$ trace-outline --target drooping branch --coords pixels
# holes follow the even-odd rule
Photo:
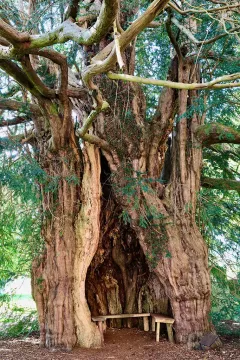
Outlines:
[[[1,137],[0,140],[0,149],[3,148],[7,148],[7,146],[9,143],[20,144],[30,143],[35,137],[33,131],[29,131],[29,132],[23,134],[11,135],[7,136],[9,137]]]
[[[202,125],[197,128],[196,133],[195,133],[198,139],[202,142],[203,146],[209,146],[213,144],[220,143],[231,143],[240,144],[240,132],[230,127],[221,124],[213,123],[212,124],[208,124]]]
[[[78,88],[67,88],[68,84],[68,67],[67,60],[66,56],[61,54],[56,51],[47,49],[42,50],[36,49],[35,49],[30,53],[32,54],[44,57],[50,60],[54,63],[58,65],[59,65],[61,72],[61,78],[59,90],[56,90],[56,94],[60,96],[64,94],[68,96],[69,97],[78,98],[82,98],[87,92],[86,88],[78,86]]]
[[[191,31],[181,24],[180,23],[175,17],[171,17],[171,22],[177,26],[190,40],[198,46],[210,44],[230,34],[233,34],[240,31],[240,27],[233,28],[228,31],[221,34],[219,34],[212,38],[207,40],[199,40],[195,38]]]
[[[0,67],[13,78],[21,85],[27,89],[30,93],[37,97],[44,95],[49,98],[53,98],[57,95],[61,98],[61,94],[66,92],[67,97],[80,98],[86,93],[86,89],[82,88],[75,89],[71,88],[66,89],[67,81],[67,71],[66,67],[67,63],[61,62],[60,58],[64,56],[60,54],[56,55],[57,53],[53,51],[49,50],[34,50],[32,54],[43,56],[52,60],[56,63],[59,64],[62,70],[62,74],[60,88],[59,90],[54,90],[50,89],[46,86],[44,84],[37,75],[29,62],[28,61],[28,65],[25,63],[28,76],[25,73],[17,64],[9,60],[0,60]]]
[[[231,74],[222,76],[215,79],[209,82],[203,83],[190,83],[190,84],[178,82],[174,82],[166,80],[160,80],[149,78],[143,78],[136,76],[125,74],[118,74],[111,72],[107,73],[108,78],[114,80],[118,80],[129,81],[139,83],[151,85],[155,85],[163,87],[167,87],[175,89],[191,90],[210,89],[222,89],[227,88],[240,87],[240,82],[220,84],[222,82],[231,81],[235,80],[240,79],[240,73]]]
[[[97,109],[92,110],[90,114],[84,123],[82,127],[82,128],[77,131],[77,135],[81,137],[85,137],[84,136],[87,132],[91,126],[93,121],[97,116],[100,113],[104,111],[108,108],[109,108],[109,104],[105,101],[104,100],[101,106],[102,107],[95,108]]]
[[[181,60],[183,58],[180,47],[179,48],[178,42],[177,42],[172,30],[171,25],[172,19],[172,15],[170,11],[168,11],[168,18],[166,22],[166,28],[167,32],[172,44],[173,44],[175,50],[178,56],[179,60]]]
[[[121,71],[124,68],[124,64],[121,54],[119,40],[119,36],[117,27],[117,23],[118,22],[114,21],[114,36],[115,46],[117,58],[118,64]]]
[[[240,192],[240,181],[230,179],[226,179],[212,178],[205,177],[201,178],[201,186],[203,187],[215,189],[224,190],[234,190]]]
[[[230,147],[226,149],[226,145],[224,148],[220,145],[214,145],[214,144],[212,145],[207,147],[207,148],[215,153],[219,154],[221,156],[226,156],[234,161],[240,161],[240,148],[239,151],[233,151],[236,149],[232,149],[232,147],[228,146]],[[206,153],[204,153],[204,156],[206,156]]]
[[[172,2],[169,2],[169,6],[174,10],[180,14],[182,15],[195,14],[195,13],[199,14],[203,13],[204,14],[213,13],[222,11],[236,9],[239,7],[240,7],[240,3],[213,8],[205,9],[197,7],[193,7],[192,9],[183,10]]]

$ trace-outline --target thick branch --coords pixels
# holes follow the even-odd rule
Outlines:
[[[37,105],[33,104],[26,103],[14,100],[2,98],[0,100],[0,109],[14,111],[18,111],[22,113],[27,113],[28,115],[29,111],[33,114],[38,115],[40,115],[41,114],[40,109]]]
[[[14,45],[18,45],[17,44],[22,42],[29,41],[29,36],[31,36],[27,33],[22,33],[16,30],[10,25],[4,21],[5,20],[0,19],[0,35],[9,42]]]
[[[18,65],[14,63],[9,60],[0,60],[0,68],[1,68],[5,71],[21,85],[25,88],[35,96],[38,97],[41,95],[32,83],[27,77],[26,75]]]
[[[220,89],[236,87],[240,87],[240,82],[229,83],[223,84],[218,84],[222,82],[235,80],[240,79],[240,73],[238,73],[222,76],[213,80],[209,82],[203,83],[190,83],[190,84],[178,82],[174,82],[166,80],[160,80],[148,78],[141,78],[141,77],[124,74],[119,74],[108,72],[107,75],[109,79],[116,80],[120,80],[133,82],[164,87],[187,90],[208,89]]]
[[[23,69],[25,72],[28,78],[41,95],[42,95],[49,98],[55,98],[56,95],[54,90],[47,87],[38,76],[34,69],[33,68],[30,59],[28,55],[26,55],[22,58],[21,62]]]
[[[27,117],[23,117],[17,116],[19,117],[16,117],[10,120],[0,120],[0,127],[10,126],[22,124],[28,122],[32,120],[32,119]]]
[[[203,146],[207,146],[218,143],[231,143],[240,144],[240,132],[230,127],[221,124],[211,123],[213,124],[208,124],[199,126],[196,131],[196,135],[198,139],[202,142]]]
[[[102,139],[97,136],[90,134],[85,134],[82,138],[83,140],[95,145],[108,152],[112,151],[111,150],[109,143]]]
[[[119,46],[122,53],[126,48],[135,38],[142,30],[146,28],[157,15],[162,12],[166,5],[168,4],[169,0],[154,0],[144,13],[130,25],[128,29],[122,33],[119,37]],[[115,64],[117,60],[116,52],[113,41],[92,59],[92,65],[89,66],[83,75],[85,83],[89,85],[91,78],[95,75],[111,70]]]
[[[57,28],[42,35],[31,35],[27,33],[20,33],[11,26],[2,20],[0,20],[0,35],[13,45],[9,47],[5,46],[0,46],[0,58],[5,59],[13,59],[20,55],[29,54],[31,49],[42,48],[59,43],[63,43],[71,40],[83,45],[91,45],[98,42],[106,35],[116,18],[119,7],[119,0],[104,0],[98,17],[94,25],[89,29],[80,28],[79,26],[70,19],[68,19],[58,26]],[[74,6],[71,11],[75,12],[76,10]],[[74,2],[76,6],[76,1],[74,1]]]
[[[101,106],[101,107],[95,109],[91,111],[90,115],[88,117],[84,123],[82,127],[82,128],[77,131],[77,135],[83,138],[84,136],[87,132],[91,126],[93,122],[93,121],[97,116],[97,115],[103,111],[105,111],[108,107],[109,109],[109,104],[105,101],[104,100]]]
[[[210,188],[222,190],[235,190],[239,192],[240,192],[240,181],[233,180],[229,179],[226,179],[210,178],[205,177],[201,179],[201,186],[208,188]]]
[[[96,22],[90,30],[91,34],[88,41],[92,44],[96,42],[98,42],[106,35],[109,30],[109,29],[113,24],[114,20],[116,19],[119,8],[119,1],[117,0],[104,0],[101,9],[99,16]]]
[[[5,38],[1,37],[0,38],[0,45],[7,46],[11,45],[10,44]]]
[[[81,28],[73,22],[69,20],[64,21],[60,26],[53,30],[43,35],[34,35],[30,36],[29,43],[29,49],[37,48],[41,48],[52,45],[58,43],[63,43],[67,41],[72,40],[80,44],[85,45],[91,45],[98,42],[106,35],[114,21],[117,15],[118,9],[118,0],[104,0],[101,9],[100,13],[97,19],[95,24],[89,29],[85,29]]]

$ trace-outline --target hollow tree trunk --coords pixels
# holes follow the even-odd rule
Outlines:
[[[125,313],[148,312],[161,312],[167,314],[168,302],[163,288],[153,273],[150,273],[149,268],[135,232],[131,228],[129,224],[124,223],[121,214],[121,209],[117,202],[111,185],[110,170],[105,159],[102,155],[101,160],[102,173],[101,174],[102,191],[101,206],[100,229],[100,237],[98,249],[89,268],[87,277],[86,288],[88,301],[92,315],[118,314]],[[127,326],[138,325],[138,321],[128,321],[116,320],[109,321],[110,325],[120,327],[125,325]]]
[[[200,185],[200,177],[202,157],[201,145],[194,137],[195,128],[202,124],[202,117],[197,114],[190,108],[198,96],[197,92],[182,90],[177,91],[170,89],[162,90],[156,114],[149,126],[144,124],[143,94],[137,85],[126,85],[119,82],[116,90],[113,85],[108,85],[108,96],[112,86],[112,92],[119,95],[112,106],[113,110],[111,114],[99,119],[95,132],[109,142],[113,151],[104,153],[111,170],[114,196],[116,201],[123,212],[127,217],[146,257],[149,266],[157,277],[170,301],[173,315],[175,319],[175,333],[177,341],[187,343],[192,347],[198,341],[201,336],[212,328],[208,318],[210,307],[210,278],[208,268],[208,254],[206,245],[195,223],[196,200]],[[169,75],[170,79],[182,82],[199,82],[198,75],[198,67],[188,59],[184,59],[179,63],[175,58],[172,63]],[[172,132],[171,165],[164,164],[168,137]],[[160,179],[162,169],[167,165],[170,169],[168,183],[161,184]],[[131,119],[127,118],[130,112]],[[119,140],[119,131],[121,135]]]

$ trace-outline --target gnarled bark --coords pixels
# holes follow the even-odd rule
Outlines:
[[[34,261],[33,266],[33,292],[38,311],[40,328],[41,344],[49,348],[56,348],[61,347],[70,349],[77,344],[83,347],[96,347],[101,346],[102,339],[97,326],[91,322],[91,317],[85,295],[85,280],[88,267],[98,246],[99,234],[100,197],[101,191],[99,153],[94,145],[86,144],[83,151],[84,159],[82,164],[75,146],[63,149],[53,153],[48,152],[48,158],[44,157],[44,168],[48,175],[50,184],[45,184],[43,191],[43,218],[42,235],[46,244],[45,252],[42,258]],[[51,191],[46,189],[51,185],[56,187]],[[85,172],[81,178],[81,170]]]
[[[136,236],[146,257],[149,266],[155,274],[171,304],[171,312],[175,319],[175,336],[177,341],[187,343],[192,347],[204,333],[208,332],[211,328],[208,316],[210,308],[210,278],[208,270],[208,254],[206,245],[195,223],[195,213],[198,193],[200,186],[200,176],[202,157],[202,151],[201,144],[194,135],[196,128],[202,124],[203,118],[193,112],[188,116],[188,110],[197,95],[196,91],[183,90],[176,92],[170,89],[162,92],[155,118],[150,127],[149,133],[151,137],[146,136],[141,97],[143,96],[137,85],[127,87],[125,84],[118,84],[118,90],[123,100],[117,99],[122,106],[114,110],[115,117],[122,119],[122,110],[125,106],[124,91],[128,92],[128,106],[132,109],[131,128],[126,121],[126,126],[121,129],[121,147],[114,137],[109,138],[110,129],[120,125],[111,115],[104,117],[104,124],[99,119],[99,126],[96,130],[97,134],[105,134],[106,138],[115,152],[105,153],[112,175],[113,190],[116,201],[121,208],[130,218],[130,225]],[[175,59],[172,64],[171,77],[182,82],[198,81],[198,67],[189,60],[184,59],[179,64]],[[168,177],[169,183],[162,184],[159,180],[165,161],[166,145],[169,134],[172,134],[171,155],[171,171]],[[139,139],[135,143],[136,134]],[[177,111],[178,118],[174,117]],[[117,262],[122,262],[120,257]]]
[[[85,292],[85,281],[88,268],[97,249],[99,240],[100,224],[100,196],[101,192],[100,177],[100,165],[99,152],[94,145],[89,144],[85,144],[84,153],[84,173],[82,183],[81,209],[76,222],[76,248],[73,271],[74,275],[73,291],[74,307],[74,316],[77,338],[77,344],[83,347],[99,347],[102,343],[101,335],[96,325],[91,322],[91,314],[88,307]]]
[[[43,218],[42,235],[45,241],[46,246],[45,253],[43,260],[38,266],[33,266],[34,282],[33,280],[35,299],[39,316],[41,335],[41,343],[47,347],[51,348],[58,347],[72,348],[76,342],[74,318],[73,296],[72,292],[73,288],[73,265],[76,248],[75,219],[78,212],[79,205],[77,199],[79,200],[78,187],[70,177],[74,175],[80,180],[80,168],[71,149],[67,149],[55,154],[48,152],[48,160],[45,159],[45,168],[49,176],[49,183],[52,181],[51,185],[55,187],[52,192],[46,191],[46,186],[43,190]]]

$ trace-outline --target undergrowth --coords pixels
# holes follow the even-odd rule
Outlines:
[[[37,310],[18,306],[12,300],[12,296],[0,295],[0,338],[2,339],[22,337],[26,337],[33,334],[37,332],[38,334],[39,330],[37,316]]]

